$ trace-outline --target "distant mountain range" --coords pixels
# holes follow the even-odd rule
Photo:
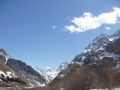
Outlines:
[[[33,66],[34,69],[38,72],[47,80],[47,84],[51,82],[52,82],[53,79],[57,76],[59,72],[67,68],[67,67],[69,63],[70,62],[65,62],[63,63],[57,68],[56,69],[48,67],[44,70],[40,69],[40,68]]]

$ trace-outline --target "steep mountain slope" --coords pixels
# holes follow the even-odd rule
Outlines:
[[[19,60],[11,59],[9,59],[7,63],[7,65],[11,68],[16,72],[18,76],[24,80],[26,81],[24,82],[26,82],[31,86],[41,86],[45,85],[46,81],[41,75],[30,66]]]
[[[67,68],[68,62],[62,63],[57,69],[47,68],[46,70],[42,70],[36,67],[32,67],[29,65],[28,65],[25,63],[23,61],[14,59],[2,49],[0,49],[0,73],[1,77],[3,75],[5,75],[3,76],[7,78],[8,76],[12,78],[16,78],[21,79],[21,83],[22,81],[25,82],[27,87],[31,86],[34,87],[40,86],[44,86],[49,83],[52,82],[53,79],[57,76],[59,72],[66,68]]]
[[[86,47],[84,51],[75,57],[65,70],[62,70],[58,75],[53,81],[51,84],[56,83],[58,81],[67,77],[70,71],[72,71],[73,67],[72,69],[73,65],[76,70],[82,66],[85,65],[89,66],[90,68],[94,68],[95,70],[99,72],[102,67],[109,65],[111,65],[114,69],[119,71],[120,69],[120,30],[114,33],[115,34],[108,36],[110,35],[107,35],[103,34],[95,38],[88,46],[89,47]]]
[[[6,64],[7,60],[11,57],[2,49],[0,49],[0,86],[8,87],[15,86],[16,88],[16,86],[21,84],[21,85],[25,84],[25,82],[17,76],[16,72],[8,66]]]
[[[30,66],[23,62],[22,61],[11,58],[3,49],[0,49],[0,72],[1,76],[3,76],[7,78],[9,75],[9,77],[13,77],[16,78],[16,76],[19,80],[19,77],[22,81],[23,79],[26,84],[26,86],[41,86],[45,85],[47,81],[46,80],[42,75],[41,75]]]

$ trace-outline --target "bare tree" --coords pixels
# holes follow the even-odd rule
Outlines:
[[[69,81],[68,79],[65,85],[66,90],[88,90],[95,87],[95,86],[97,82],[97,76],[93,71],[88,68],[84,66],[79,69],[81,70],[78,70],[74,73],[70,76],[72,77],[69,77]]]

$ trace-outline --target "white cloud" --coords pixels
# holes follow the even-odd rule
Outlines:
[[[52,29],[56,29],[56,26],[54,25],[53,24]]]
[[[64,27],[66,31],[67,30],[71,32],[86,32],[87,31],[96,29],[100,27],[104,24],[109,25],[113,25],[117,23],[118,23],[118,19],[120,18],[120,8],[116,7],[115,6],[111,12],[103,13],[99,14],[98,16],[94,16],[92,13],[88,12],[84,12],[82,18],[81,16],[79,17],[72,18],[74,19],[72,20],[71,21],[72,24]]]

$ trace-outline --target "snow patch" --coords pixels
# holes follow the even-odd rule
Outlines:
[[[8,71],[6,72],[0,71],[0,77],[5,78],[9,77],[10,78],[16,78],[17,76],[12,72]]]
[[[105,57],[109,57],[114,59],[115,60],[119,58],[120,56],[118,55],[113,54],[115,53],[104,52],[104,54],[102,56],[101,54],[99,58],[102,59]]]
[[[86,53],[92,51],[90,50],[92,49],[87,49],[82,52]]]

